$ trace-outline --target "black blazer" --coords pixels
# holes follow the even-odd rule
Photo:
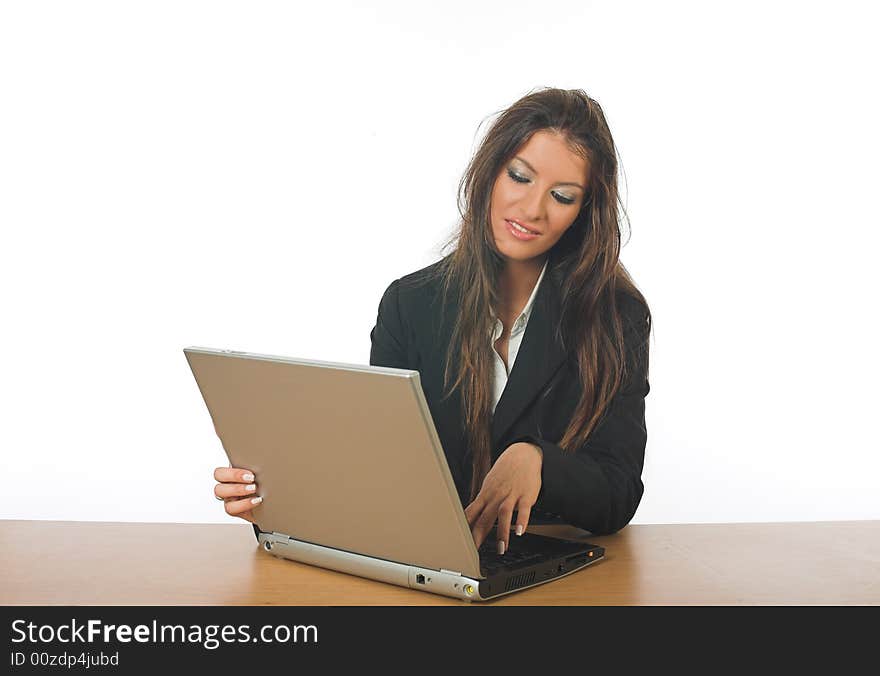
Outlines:
[[[525,440],[540,446],[543,452],[541,491],[530,515],[530,523],[566,522],[597,534],[610,534],[624,527],[632,518],[643,495],[642,473],[646,443],[645,398],[648,393],[648,328],[646,307],[620,292],[617,300],[623,319],[629,376],[585,444],[568,454],[557,445],[577,404],[582,391],[574,351],[563,349],[554,336],[560,320],[561,274],[548,267],[536,297],[517,357],[492,419],[492,463],[512,443]],[[468,505],[472,457],[467,446],[458,388],[446,401],[441,401],[446,350],[450,341],[457,300],[452,289],[442,314],[439,281],[424,282],[425,273],[434,272],[439,262],[391,282],[380,301],[376,323],[371,332],[370,365],[419,370],[422,387],[463,506]]]

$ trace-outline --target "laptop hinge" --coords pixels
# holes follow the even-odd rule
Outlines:
[[[439,572],[444,573],[452,574],[457,576],[461,576],[462,575],[460,571],[455,571],[441,568]]]

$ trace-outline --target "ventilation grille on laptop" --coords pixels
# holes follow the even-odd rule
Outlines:
[[[517,588],[528,585],[534,582],[535,576],[535,571],[531,571],[508,579],[505,586],[505,591],[510,591]]]

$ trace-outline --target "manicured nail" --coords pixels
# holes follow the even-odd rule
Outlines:
[[[251,484],[246,486],[246,491],[255,491],[256,487],[256,485],[255,484]]]
[[[245,473],[242,478],[244,481],[249,482],[254,481],[255,477],[254,474],[250,473]]]
[[[505,543],[503,540],[499,540],[497,545],[498,553],[499,555],[503,555],[505,550]]]
[[[521,536],[523,534],[524,530],[523,526],[521,524],[516,526],[516,534],[517,536]]]
[[[262,496],[260,496],[253,498],[251,501],[251,503],[256,505],[257,504],[261,503],[263,499]]]

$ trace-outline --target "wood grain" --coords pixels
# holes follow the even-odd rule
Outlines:
[[[632,525],[612,536],[596,537],[571,527],[533,526],[531,532],[591,541],[606,547],[606,559],[570,576],[484,604],[473,604],[280,559],[261,551],[248,524],[171,524],[0,520],[0,605],[462,605],[880,605],[880,521],[724,524]]]

